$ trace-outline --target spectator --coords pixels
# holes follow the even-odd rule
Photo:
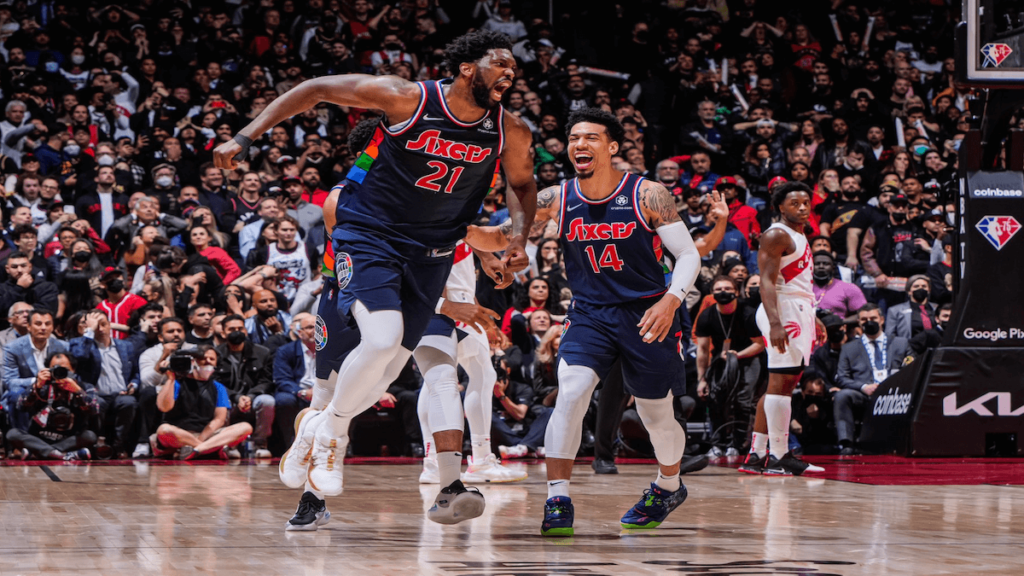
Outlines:
[[[281,180],[285,194],[283,198],[285,203],[286,214],[297,219],[299,223],[299,229],[309,231],[319,224],[323,223],[323,209],[308,202],[303,197],[305,191],[303,181],[296,177],[286,177]]]
[[[129,320],[130,331],[124,340],[132,345],[133,361],[137,363],[142,353],[148,349],[158,344],[158,326],[160,321],[164,316],[163,305],[148,303],[135,311]]]
[[[941,345],[945,334],[945,330],[951,317],[952,311],[952,304],[944,304],[936,310],[936,322],[934,328],[928,330],[924,330],[911,338],[909,344],[911,351],[911,355],[917,358],[924,354],[927,350],[936,348]]]
[[[127,336],[129,319],[134,312],[147,304],[146,300],[137,295],[127,292],[122,271],[116,268],[108,267],[99,279],[104,288],[106,297],[97,305],[97,309],[101,310],[107,315],[114,329],[111,335],[116,339],[122,339]]]
[[[822,377],[808,371],[801,378],[800,387],[793,396],[791,428],[794,434],[794,438],[802,454],[835,454],[836,436],[833,422],[834,412],[833,401],[826,382]]]
[[[843,318],[833,314],[827,314],[821,320],[825,328],[827,336],[827,344],[814,348],[807,370],[810,378],[820,378],[823,382],[827,391],[831,393],[839,388],[836,378],[840,353],[843,345],[847,342],[848,330]]]
[[[835,277],[836,269],[835,260],[831,252],[820,251],[813,254],[813,284],[812,288],[817,309],[829,312],[845,319],[851,319],[863,305],[867,303],[865,296],[859,287]]]
[[[198,303],[189,308],[187,317],[189,325],[191,328],[186,336],[185,341],[196,346],[204,345],[213,346],[214,335],[212,327],[212,322],[214,314],[214,310],[212,306],[204,303]]]
[[[104,238],[105,241],[115,253],[115,257],[120,258],[140,229],[145,226],[155,226],[158,235],[167,238],[175,236],[185,230],[188,224],[185,220],[172,215],[161,214],[159,200],[153,197],[145,196],[137,201],[132,213],[116,220]]]
[[[244,325],[244,319],[237,315],[230,315],[221,320],[226,342],[217,346],[218,363],[214,378],[226,387],[232,406],[230,423],[246,422],[253,427],[252,439],[254,444],[256,458],[267,458],[271,456],[267,448],[267,441],[272,432],[275,415],[274,383],[272,377],[273,358],[265,347],[249,342]]]
[[[306,252],[306,247],[298,242],[299,223],[294,217],[286,215],[276,219],[276,242],[258,249],[254,258],[254,265],[266,265],[273,266],[277,271],[277,291],[291,303],[300,286],[310,281],[312,274],[310,260]]]
[[[533,388],[528,385],[510,380],[507,368],[496,362],[497,380],[492,391],[494,395],[491,426],[492,444],[497,444],[502,459],[522,458],[532,453],[542,457],[545,431],[553,409],[542,403],[536,403]]]
[[[751,249],[755,248],[754,244],[760,235],[761,230],[756,218],[756,210],[749,206],[745,205],[740,195],[738,186],[735,178],[726,176],[718,179],[714,188],[721,192],[729,206],[730,213],[729,222],[735,226],[748,239]]]
[[[29,314],[28,325],[28,334],[16,339],[4,348],[3,382],[4,386],[4,407],[10,415],[21,394],[30,387],[39,382],[38,376],[43,368],[47,367],[46,360],[51,354],[68,352],[67,344],[53,335],[54,327],[54,317],[51,311],[35,307]]]
[[[169,373],[157,399],[157,407],[165,415],[164,420],[150,440],[152,450],[155,456],[169,456],[177,452],[180,459],[189,460],[205,457],[228,458],[228,448],[241,444],[252,432],[252,426],[245,422],[227,425],[229,411],[231,407],[226,388],[218,382],[212,379],[218,360],[217,352],[211,347],[205,346],[195,350],[180,352],[178,357],[191,360],[191,368]]]
[[[89,449],[97,443],[97,435],[89,429],[89,420],[100,411],[91,390],[87,390],[77,382],[74,358],[65,352],[50,352],[31,386],[19,394],[17,405],[18,410],[26,415],[24,426],[13,426],[6,437],[13,448],[22,451],[22,459],[27,459],[31,455],[50,460],[88,460],[91,456]]]
[[[214,268],[224,284],[229,284],[238,278],[241,274],[240,268],[223,248],[211,244],[212,237],[208,229],[201,225],[194,225],[189,232],[190,248],[193,252],[206,258]]]
[[[898,304],[906,300],[901,279],[926,272],[929,265],[929,254],[924,249],[921,229],[907,218],[908,201],[904,195],[895,195],[889,203],[889,219],[881,223],[873,225],[867,230],[861,250],[861,258],[865,271],[873,277],[879,293],[879,297],[890,306]]]
[[[478,16],[478,10],[482,7],[488,16],[487,20],[483,23],[482,28],[486,30],[493,30],[507,35],[515,42],[527,36],[526,26],[519,20],[515,16],[512,11],[512,4],[510,0],[499,0],[496,13],[492,13],[489,6],[486,2],[479,2],[474,10],[474,19]]]
[[[157,325],[158,343],[141,354],[139,361],[140,376],[143,389],[156,387],[163,383],[165,373],[169,365],[167,360],[173,352],[179,349],[188,350],[195,346],[184,342],[185,334],[184,322],[174,317],[160,319]]]
[[[79,196],[75,203],[75,212],[87,220],[92,228],[98,230],[100,237],[105,237],[110,229],[118,219],[125,217],[128,213],[128,196],[124,194],[120,186],[116,183],[115,167],[111,165],[102,165],[97,168],[95,189]]]
[[[290,445],[294,437],[294,421],[299,412],[310,404],[315,380],[315,367],[316,347],[314,333],[316,318],[309,314],[301,314],[295,320],[296,330],[298,338],[279,347],[275,353],[273,369],[273,380],[277,387],[275,395],[277,430],[285,445]]]
[[[239,250],[243,258],[247,258],[250,251],[255,248],[265,225],[276,220],[280,215],[279,203],[277,198],[271,197],[265,197],[260,200],[258,206],[258,211],[259,219],[250,221],[239,233]]]
[[[919,274],[913,276],[907,281],[906,290],[909,300],[890,308],[886,314],[887,336],[903,338],[908,340],[924,331],[931,330],[937,325],[935,314],[936,305],[929,301],[931,285],[927,276]]]
[[[702,152],[706,155],[711,154],[715,155],[716,159],[723,160],[733,141],[733,131],[727,126],[717,120],[717,104],[709,100],[704,100],[697,105],[697,121],[683,126],[680,131],[680,143],[683,150],[692,154]],[[708,156],[708,164],[710,167],[710,156]],[[713,180],[708,186],[713,186]]]
[[[138,366],[133,357],[132,346],[126,341],[113,338],[110,320],[105,311],[93,311],[85,315],[85,334],[71,339],[69,343],[70,355],[78,360],[78,372],[81,381],[95,388],[101,425],[99,431],[104,432],[113,456],[118,459],[127,458],[126,448],[131,445],[139,405],[135,394],[138,390],[140,380]]]
[[[25,302],[39,308],[48,310],[55,314],[58,309],[59,292],[57,286],[50,282],[39,279],[33,274],[31,260],[27,255],[21,252],[14,252],[8,256],[5,267],[7,280],[0,284],[0,309],[8,309],[18,302]],[[6,327],[5,321],[2,325]]]
[[[719,176],[711,171],[711,158],[707,152],[701,151],[693,153],[690,158],[691,171],[685,171],[681,177],[681,182],[685,187],[698,190],[703,194],[709,193],[714,187]]]
[[[246,319],[245,324],[251,341],[257,344],[264,345],[275,351],[287,337],[287,329],[291,324],[292,318],[288,313],[279,310],[277,294],[270,290],[263,289],[253,293],[252,302],[257,314]]]
[[[884,331],[885,321],[877,305],[868,302],[858,312],[862,336],[844,345],[840,354],[837,372],[837,383],[841,389],[834,395],[834,416],[842,455],[854,454],[856,440],[854,434],[856,419],[869,404],[868,400],[875,392],[879,384],[900,368],[909,351],[909,345],[905,338],[887,336]]]
[[[9,326],[0,332],[0,354],[2,354],[2,349],[16,339],[28,334],[29,320],[29,314],[34,307],[26,302],[17,302],[9,308],[7,321]]]

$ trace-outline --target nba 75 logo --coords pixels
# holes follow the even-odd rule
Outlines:
[[[1011,47],[1006,44],[989,43],[982,47],[981,51],[984,57],[983,67],[998,67],[1013,51]]]
[[[978,223],[976,227],[982,234],[997,250],[1001,250],[1007,243],[1021,228],[1021,224],[1012,216],[985,216]]]

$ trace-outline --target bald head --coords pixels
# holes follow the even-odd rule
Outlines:
[[[678,163],[666,159],[658,163],[656,168],[658,180],[663,184],[669,185],[673,185],[679,180],[679,167]]]
[[[278,305],[276,295],[272,290],[257,290],[253,296],[253,304],[258,314],[264,317],[271,317],[276,315],[278,311]]]

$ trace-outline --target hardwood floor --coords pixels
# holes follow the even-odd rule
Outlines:
[[[327,501],[334,518],[316,533],[286,533],[283,528],[300,494],[279,484],[275,465],[163,465],[139,463],[134,465],[0,466],[0,574],[190,574],[375,575],[692,574],[923,575],[952,574],[1018,575],[1024,572],[1024,486],[875,486],[820,479],[751,477],[715,466],[684,478],[691,496],[659,529],[642,533],[621,531],[617,519],[634,503],[656,473],[651,465],[622,465],[618,476],[595,476],[587,465],[577,465],[571,489],[576,511],[576,537],[558,540],[538,536],[546,490],[543,464],[527,466],[531,478],[520,484],[482,486],[488,505],[484,517],[450,528],[427,522],[422,514],[438,487],[417,485],[417,465],[347,465],[345,494]]]

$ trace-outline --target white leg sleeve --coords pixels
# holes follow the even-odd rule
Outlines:
[[[635,398],[637,411],[650,437],[658,462],[664,466],[672,466],[681,460],[685,449],[686,435],[679,422],[675,419],[673,405],[673,398],[671,392],[666,398],[658,399],[645,399]]]
[[[429,408],[430,388],[425,380],[418,396],[417,407],[417,413],[421,430],[424,450],[424,457],[429,458],[434,455],[433,440],[429,424]]]
[[[357,301],[351,309],[360,331],[361,339],[359,344],[347,357],[340,368],[333,398],[328,407],[322,431],[335,439],[347,436],[348,425],[352,418],[366,408],[361,408],[379,385],[391,363],[403,349],[401,345],[404,330],[402,312],[393,310],[368,311],[362,303]],[[367,407],[379,400],[378,394]]]
[[[558,367],[558,393],[556,403],[545,433],[546,458],[575,459],[582,437],[582,422],[594,391],[599,381],[599,377],[592,369],[582,366],[570,366],[560,359]]]
[[[458,348],[458,360],[469,377],[469,382],[467,387],[464,401],[466,417],[469,424],[470,433],[475,437],[490,437],[492,410],[493,389],[497,376],[490,359],[490,352],[485,339],[480,338],[474,333],[460,342]]]
[[[453,430],[462,431],[464,426],[462,401],[458,388],[456,360],[446,353],[436,348],[420,345],[413,354],[424,378],[424,385],[429,393],[429,427],[432,433]]]
[[[328,379],[316,379],[313,389],[313,393],[311,401],[311,407],[315,410],[324,410],[333,398],[334,392],[336,386],[338,374],[336,371],[332,371]]]

